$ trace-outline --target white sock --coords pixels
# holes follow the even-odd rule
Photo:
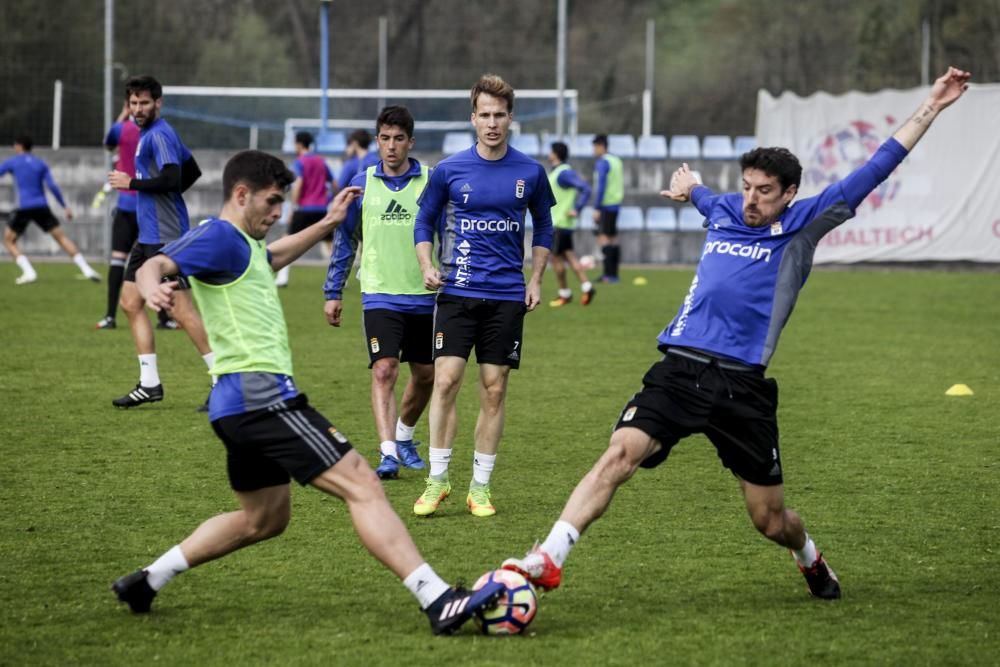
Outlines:
[[[71,257],[72,259],[84,275],[89,276],[96,273],[94,271],[87,262],[81,253],[77,253]]]
[[[176,545],[157,559],[153,564],[146,568],[148,574],[147,582],[154,591],[158,591],[164,586],[175,576],[189,569],[189,565],[179,545]]]
[[[35,271],[27,256],[23,255],[19,255],[16,260],[17,265],[21,268],[22,272],[26,275],[36,275]]]
[[[558,294],[561,298],[568,299],[572,297],[572,293],[571,289],[565,288],[567,289],[559,289]]]
[[[428,563],[424,562],[406,577],[403,581],[404,586],[418,599],[421,609],[425,609],[429,606],[450,588],[434,571]]]
[[[581,284],[581,291],[586,292],[592,291],[593,287],[591,281],[588,280]]]
[[[557,567],[562,567],[571,549],[579,539],[580,536],[579,531],[568,522],[560,520],[555,523],[549,535],[541,546],[542,551],[548,554]]]
[[[140,385],[146,387],[153,387],[161,384],[160,378],[158,374],[157,359],[157,354],[150,354],[138,355],[140,366]]]
[[[395,436],[397,441],[412,441],[415,429],[415,425],[411,426],[408,426],[403,423],[401,419],[397,419],[396,434]]]
[[[474,483],[481,486],[486,486],[489,484],[491,475],[494,468],[497,455],[490,455],[481,453],[477,451],[474,454],[473,477]]]
[[[446,478],[451,457],[452,449],[429,448],[430,471],[429,476],[436,479]]]
[[[278,271],[275,281],[276,285],[283,286],[288,284],[289,280],[290,266],[285,266]]]
[[[802,565],[803,567],[808,568],[815,564],[818,557],[818,552],[812,539],[807,533],[805,543],[801,550],[792,550],[793,555],[798,564]]]
[[[398,455],[397,448],[395,441],[391,440],[385,440],[380,445],[380,451],[383,456],[392,456],[398,459]]]

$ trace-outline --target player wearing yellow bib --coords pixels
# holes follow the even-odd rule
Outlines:
[[[413,431],[431,396],[434,379],[432,349],[434,293],[425,288],[422,272],[413,249],[413,226],[418,208],[417,201],[427,182],[429,170],[408,155],[414,146],[412,114],[403,106],[384,107],[376,122],[376,140],[381,161],[356,175],[349,184],[363,189],[365,195],[351,206],[344,222],[337,230],[324,292],[326,299],[324,312],[331,327],[341,325],[343,289],[361,243],[361,283],[364,335],[372,372],[371,398],[382,458],[376,471],[380,479],[396,479],[401,464],[412,469],[425,469],[413,439]],[[401,361],[409,363],[410,375],[397,412],[394,391]]]
[[[623,164],[620,158],[607,152],[608,140],[606,135],[596,135],[593,141],[594,155],[596,159],[594,171],[594,190],[595,196],[593,218],[596,227],[598,244],[601,248],[604,260],[604,271],[600,281],[608,283],[617,283],[619,279],[619,269],[620,255],[617,234],[617,222],[620,206],[624,199],[624,181]]]
[[[563,142],[553,142],[551,146],[549,161],[553,168],[549,174],[549,180],[556,202],[552,209],[552,216],[554,229],[554,239],[550,259],[559,289],[558,298],[550,302],[550,307],[560,307],[572,302],[572,292],[568,287],[565,264],[567,263],[581,282],[581,304],[587,306],[593,299],[596,292],[584,269],[578,261],[573,251],[573,235],[579,213],[589,198],[591,189],[566,162],[568,158],[568,147]]]
[[[422,557],[366,461],[352,447],[348,439],[311,406],[295,385],[285,320],[274,279],[274,271],[285,267],[329,234],[343,220],[350,203],[360,195],[360,188],[346,188],[336,197],[326,218],[303,230],[265,246],[264,238],[279,218],[286,190],[295,178],[280,159],[258,151],[243,151],[232,158],[222,172],[226,202],[219,216],[195,228],[145,262],[137,276],[137,288],[148,305],[156,310],[172,306],[178,282],[161,282],[164,276],[180,275],[190,279],[216,357],[212,372],[220,378],[210,397],[209,416],[213,428],[226,447],[229,479],[241,509],[210,518],[149,566],[117,580],[111,589],[135,613],[148,613],[156,595],[176,574],[282,533],[290,520],[290,477],[346,501],[357,534],[367,550],[402,580],[428,615],[434,634],[452,633],[466,620],[499,597],[503,585],[471,592],[449,587]]]

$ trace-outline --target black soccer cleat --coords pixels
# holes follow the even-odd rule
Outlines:
[[[181,329],[181,328],[178,322],[172,318],[168,318],[157,322],[156,328],[162,330],[177,330]]]
[[[151,588],[147,580],[148,572],[141,569],[120,578],[112,584],[112,590],[117,596],[120,602],[127,603],[133,613],[148,613],[157,592]]]
[[[110,316],[106,316],[99,321],[95,326],[96,329],[114,329],[117,327],[115,318]]]
[[[828,565],[820,553],[812,567],[806,568],[799,564],[799,568],[806,580],[810,594],[814,597],[829,600],[839,599],[841,595],[839,581],[835,573]]]
[[[144,404],[163,400],[164,392],[161,384],[151,387],[145,387],[138,383],[135,388],[126,395],[113,400],[112,403],[115,407],[126,409]]]
[[[450,589],[442,595],[424,610],[430,621],[432,631],[435,635],[448,634],[453,634],[472,616],[496,605],[500,597],[504,594],[505,586],[498,582],[491,582],[478,590],[468,591],[460,586]]]

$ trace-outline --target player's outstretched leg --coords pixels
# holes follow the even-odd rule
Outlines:
[[[802,521],[798,514],[784,505],[783,485],[763,486],[741,480],[741,486],[748,512],[755,527],[768,539],[790,550],[799,568],[806,580],[809,592],[814,597],[827,600],[840,599],[841,592],[838,578],[826,562],[805,529]]]
[[[552,590],[560,585],[563,565],[570,551],[590,524],[601,516],[608,507],[617,488],[630,479],[642,461],[661,449],[661,444],[640,429],[624,426],[613,433],[609,446],[592,468],[576,486],[556,523],[543,543],[534,547],[524,558],[509,558],[503,562],[502,568],[519,572],[535,585],[546,590]]]

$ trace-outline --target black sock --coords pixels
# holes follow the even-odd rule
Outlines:
[[[605,246],[605,275],[617,278],[619,271],[619,264],[620,254],[618,245]]]
[[[170,315],[166,309],[162,309],[158,311],[158,320],[161,324],[165,324],[170,319]]]
[[[115,319],[122,286],[125,268],[124,261],[112,259],[108,274],[108,296],[106,316],[110,318]]]

